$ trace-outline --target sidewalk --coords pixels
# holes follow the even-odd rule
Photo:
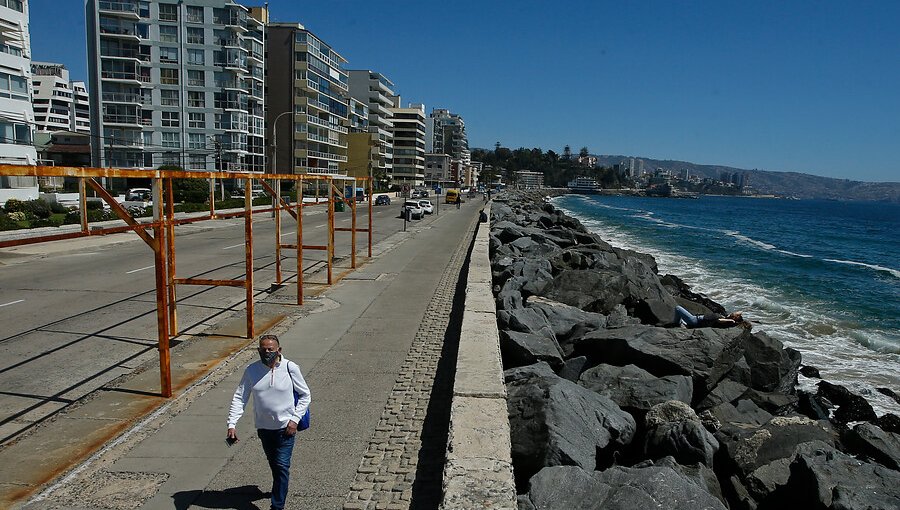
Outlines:
[[[409,232],[401,232],[377,246],[375,258],[270,331],[279,334],[286,357],[300,365],[312,392],[312,427],[299,434],[294,454],[288,507],[308,509],[437,508],[440,498],[446,430],[459,329],[458,283],[481,205],[472,201],[458,211],[447,207],[432,222],[414,223]],[[256,359],[255,349],[245,349],[125,435],[25,508],[179,508],[267,508],[271,477],[248,410],[237,427],[241,442],[229,449],[224,442],[227,407],[245,366]]]

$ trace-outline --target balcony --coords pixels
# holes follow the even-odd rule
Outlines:
[[[241,16],[234,14],[229,15],[219,16],[214,16],[213,20],[213,24],[225,26],[237,32],[243,33],[249,31],[246,27],[247,20],[245,16]]]
[[[101,36],[107,37],[111,37],[133,42],[140,42],[146,38],[146,34],[141,32],[136,29],[122,26],[102,26],[101,24],[100,31]]]
[[[104,125],[114,125],[119,126],[140,128],[142,125],[141,118],[136,115],[110,114],[104,114],[102,117]]]
[[[224,89],[231,89],[238,90],[242,92],[246,92],[245,86],[242,80],[217,80],[215,83],[217,87]]]
[[[121,103],[142,105],[147,103],[143,95],[131,93],[118,93],[104,92],[102,95],[102,101],[112,103]]]
[[[220,38],[216,41],[220,47],[232,48],[241,50],[246,52],[247,50],[243,47],[242,40],[236,37],[232,37],[230,38]]]
[[[345,162],[347,161],[347,156],[316,151],[305,149],[298,149],[295,153],[295,157],[302,157],[314,158],[328,161]]]
[[[141,85],[143,76],[137,73],[125,71],[101,71],[101,79],[111,81],[113,81],[135,85]],[[147,79],[149,82],[149,75]]]
[[[101,0],[98,5],[98,9],[101,14],[123,18],[138,21],[140,18],[138,2],[126,0]]]

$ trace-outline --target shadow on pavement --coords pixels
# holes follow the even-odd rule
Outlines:
[[[269,507],[269,499],[272,493],[262,492],[256,485],[246,485],[220,491],[212,491],[194,490],[177,492],[173,495],[174,505],[177,510],[186,510],[193,507],[216,509],[261,510]],[[253,502],[260,500],[264,500],[259,506]]]

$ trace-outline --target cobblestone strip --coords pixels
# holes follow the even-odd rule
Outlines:
[[[463,242],[452,256],[431,300],[392,390],[381,418],[361,462],[344,505],[344,510],[405,510],[411,508],[414,483],[416,487],[416,508],[430,507],[436,509],[440,501],[442,473],[446,445],[427,445],[423,451],[423,430],[428,434],[425,422],[448,327],[459,277],[469,246],[469,242]],[[440,463],[430,469],[422,469],[420,458],[425,462]],[[443,406],[449,419],[450,394]],[[448,393],[453,390],[451,382]]]

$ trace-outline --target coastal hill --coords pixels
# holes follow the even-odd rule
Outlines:
[[[867,182],[825,177],[795,172],[779,172],[759,170],[755,169],[751,170],[719,165],[703,165],[682,161],[641,158],[644,162],[644,170],[652,171],[658,168],[678,172],[686,169],[693,175],[719,179],[723,172],[734,173],[746,173],[749,177],[749,185],[760,194],[774,194],[807,199],[828,199],[874,201],[900,203],[900,182]],[[611,155],[596,155],[598,166],[607,167],[629,161],[633,156]]]

